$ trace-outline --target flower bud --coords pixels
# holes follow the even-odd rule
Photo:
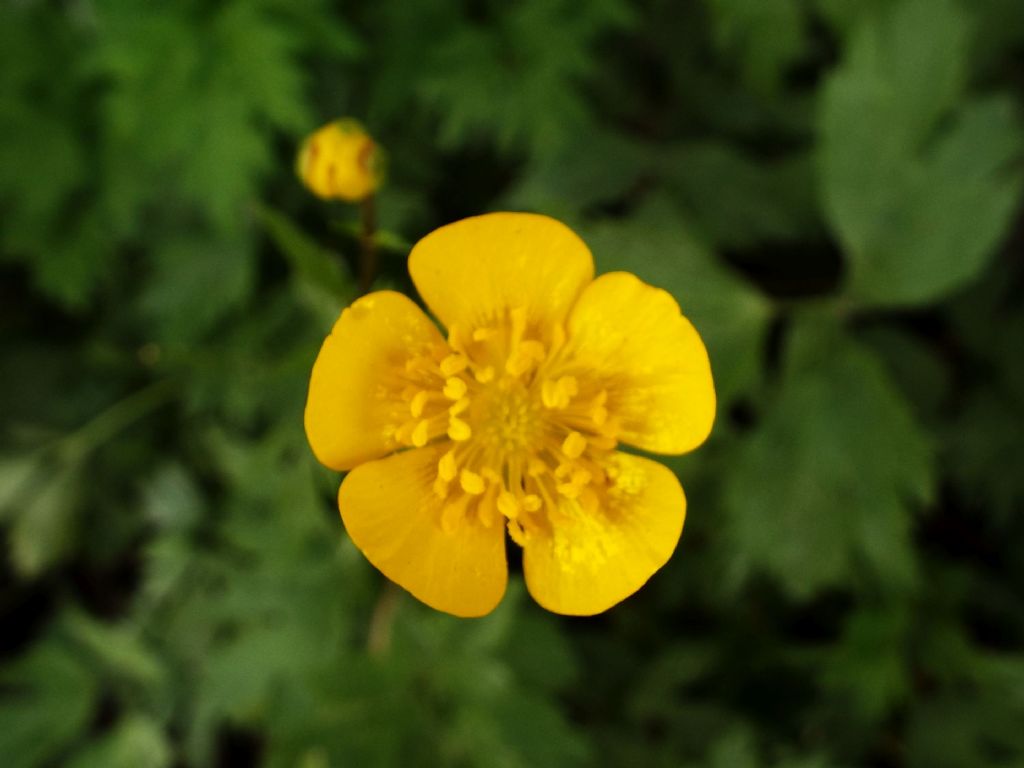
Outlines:
[[[384,160],[382,151],[357,120],[344,118],[325,125],[311,135],[304,141],[297,158],[296,171],[305,186],[317,196],[323,199],[337,199],[349,202],[358,202],[373,194],[382,182]]]

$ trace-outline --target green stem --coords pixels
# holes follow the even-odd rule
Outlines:
[[[360,260],[359,290],[362,295],[370,290],[377,271],[376,220],[375,198],[372,194],[363,200],[360,206],[360,245],[361,249]]]
[[[83,458],[98,447],[141,418],[170,400],[176,389],[176,383],[171,379],[163,379],[129,395],[98,414],[78,429],[60,439],[56,447],[68,461],[74,462]]]
[[[390,647],[392,634],[392,629],[402,591],[391,581],[385,581],[370,619],[367,641],[367,649],[371,656],[379,657],[386,654]]]

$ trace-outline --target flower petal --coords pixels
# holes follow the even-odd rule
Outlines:
[[[671,557],[681,533],[685,516],[686,500],[681,487],[673,472],[649,459],[615,452],[608,464],[610,488],[602,494],[597,510],[589,510],[577,500],[561,499],[561,506],[551,520],[551,531],[534,530],[525,542],[523,565],[528,589],[538,603],[549,610],[567,615],[592,615],[606,610],[635,592]]]
[[[562,321],[580,292],[593,276],[593,261],[590,251],[580,238],[565,225],[551,218],[537,214],[504,212],[471,217],[445,226],[429,234],[417,243],[409,256],[409,270],[416,287],[428,306],[447,328],[457,325],[473,328],[480,327],[507,309],[522,307],[527,309],[527,323],[545,330],[553,323]]]
[[[618,439],[642,449],[665,454],[679,454],[697,447],[707,438],[714,420],[716,401],[707,350],[693,326],[681,313],[676,300],[666,291],[647,285],[630,273],[619,272],[602,275],[587,287],[572,310],[568,323],[569,347],[575,365],[595,372],[608,391],[607,410],[619,423]]]
[[[387,458],[360,465],[346,476],[339,493],[339,508],[346,528],[354,543],[383,574],[435,609],[463,617],[481,616],[490,612],[500,601],[506,588],[507,572],[503,527],[493,520],[488,528],[471,511],[444,528],[441,521],[444,503],[433,490],[439,460],[451,445],[441,445],[401,452]]]
[[[308,440],[319,461],[336,470],[350,469],[364,461],[383,456],[399,447],[390,431],[401,409],[406,408],[395,390],[384,386],[389,373],[411,356],[434,345],[446,345],[437,328],[421,309],[405,295],[390,291],[378,291],[360,298],[342,312],[331,333],[324,342],[312,370],[304,420]]]

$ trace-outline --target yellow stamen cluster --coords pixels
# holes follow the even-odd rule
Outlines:
[[[607,389],[574,367],[566,352],[565,334],[559,326],[545,338],[527,324],[527,311],[518,307],[474,329],[451,327],[447,347],[428,350],[403,362],[398,372],[402,406],[391,429],[397,444],[418,448],[434,443],[448,442],[448,449],[440,456],[433,485],[435,495],[442,500],[439,524],[444,531],[453,532],[463,519],[473,515],[487,528],[504,518],[512,538],[522,545],[537,528],[548,532],[570,499],[572,509],[593,510],[598,506],[598,493],[608,481],[608,460],[617,443],[618,425],[609,417]]]

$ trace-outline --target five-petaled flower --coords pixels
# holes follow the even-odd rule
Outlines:
[[[695,448],[708,437],[716,408],[708,355],[700,338],[671,295],[621,271],[593,278],[593,260],[585,244],[567,226],[542,215],[497,212],[464,220],[435,230],[416,245],[408,258],[411,276],[426,304],[447,330],[447,339],[413,301],[398,292],[378,291],[361,298],[344,310],[322,347],[313,369],[305,415],[306,432],[315,454],[327,467],[350,471],[339,489],[340,514],[354,543],[379,570],[430,606],[460,616],[483,616],[499,603],[507,583],[505,530],[523,550],[523,568],[529,593],[545,608],[562,614],[589,615],[602,612],[638,590],[673,554],[683,526],[686,502],[674,473],[655,461],[616,450],[621,443],[659,454],[679,454]]]
[[[359,122],[349,117],[328,123],[306,138],[299,151],[296,162],[296,172],[307,188],[320,198],[358,202],[373,194],[383,180],[383,156],[381,150]]]

